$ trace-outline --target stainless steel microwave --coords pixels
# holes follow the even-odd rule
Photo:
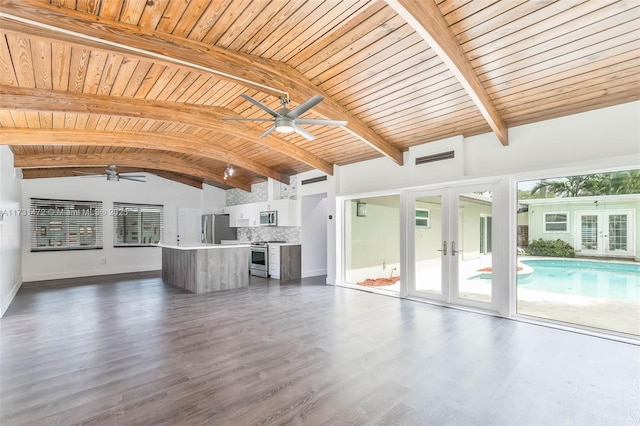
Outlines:
[[[277,226],[277,211],[262,211],[264,212],[260,212],[260,225],[263,226]]]

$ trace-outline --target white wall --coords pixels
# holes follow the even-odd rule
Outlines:
[[[127,181],[107,182],[105,178],[85,178],[79,177],[40,179],[24,179],[22,186],[22,208],[29,208],[30,198],[48,198],[72,200],[102,201],[104,210],[112,209],[113,201],[164,205],[164,243],[176,244],[177,224],[177,212],[180,207],[202,209],[202,195],[199,189],[147,174],[147,182],[143,183]],[[161,270],[161,249],[152,247],[139,247],[113,248],[113,216],[105,216],[103,224],[103,250],[84,250],[53,252],[30,252],[30,217],[24,217],[22,223],[22,274],[24,281],[29,281],[154,270]],[[106,263],[102,264],[101,259],[106,259]]]
[[[226,191],[222,189],[209,185],[203,183],[202,196],[202,206],[203,214],[209,214],[218,213],[220,208],[224,207],[226,204]]]
[[[13,162],[13,155],[8,146],[0,146],[0,317],[4,314],[22,284],[21,255],[21,217],[19,213],[21,196],[21,185],[20,172],[14,173]]]

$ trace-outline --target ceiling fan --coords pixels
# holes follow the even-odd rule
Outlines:
[[[291,110],[287,108],[290,99],[281,97],[282,109],[275,111],[248,95],[242,93],[241,97],[255,105],[273,116],[273,118],[223,118],[223,120],[236,121],[247,121],[270,122],[275,123],[259,137],[264,137],[275,131],[283,133],[290,133],[295,132],[311,141],[315,139],[313,135],[300,127],[300,124],[346,126],[346,121],[315,119],[310,119],[298,118],[303,114],[322,101],[323,97],[316,95]]]
[[[112,181],[116,182],[120,180],[128,180],[140,182],[146,182],[146,180],[140,179],[147,177],[144,175],[122,174],[117,172],[116,165],[109,165],[107,169],[105,169],[107,181]],[[74,171],[74,173],[84,175],[88,175],[82,177],[100,177],[104,174],[100,174],[78,171]]]

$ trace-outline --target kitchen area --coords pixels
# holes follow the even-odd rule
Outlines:
[[[270,181],[253,185],[252,191],[226,190],[225,206],[212,209],[213,213],[202,214],[200,218],[200,243],[179,243],[175,245],[159,244],[163,249],[162,269],[165,282],[184,288],[197,294],[202,293],[249,286],[249,276],[286,281],[300,279],[302,274],[301,222],[299,204],[295,197],[295,181],[290,185]]]

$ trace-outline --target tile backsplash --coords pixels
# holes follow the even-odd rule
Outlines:
[[[244,242],[267,241],[285,241],[291,243],[301,243],[301,227],[239,227],[237,230],[237,237],[239,241]]]
[[[260,182],[262,183],[252,184],[250,192],[234,188],[226,191],[225,195],[226,201],[226,206],[231,206],[259,202],[269,201],[268,191],[268,182]],[[291,176],[289,186],[283,183],[279,183],[280,198],[284,198],[295,199],[297,194],[298,178],[297,176]]]
[[[237,236],[238,240],[244,242],[267,241],[284,241],[292,243],[301,243],[301,227],[278,227],[237,227]],[[226,191],[226,206],[232,206],[236,205],[260,202],[269,201],[269,194],[268,182],[253,184],[251,192],[247,192],[239,189],[231,189]],[[284,198],[295,199],[297,194],[297,176],[292,176],[290,180],[290,185],[280,183],[278,187],[280,191],[280,198]]]
[[[226,199],[226,206],[231,206],[250,203],[268,201],[268,182],[263,182],[261,183],[253,184],[251,187],[251,192],[249,192],[239,189],[234,188],[226,191],[225,195]]]

